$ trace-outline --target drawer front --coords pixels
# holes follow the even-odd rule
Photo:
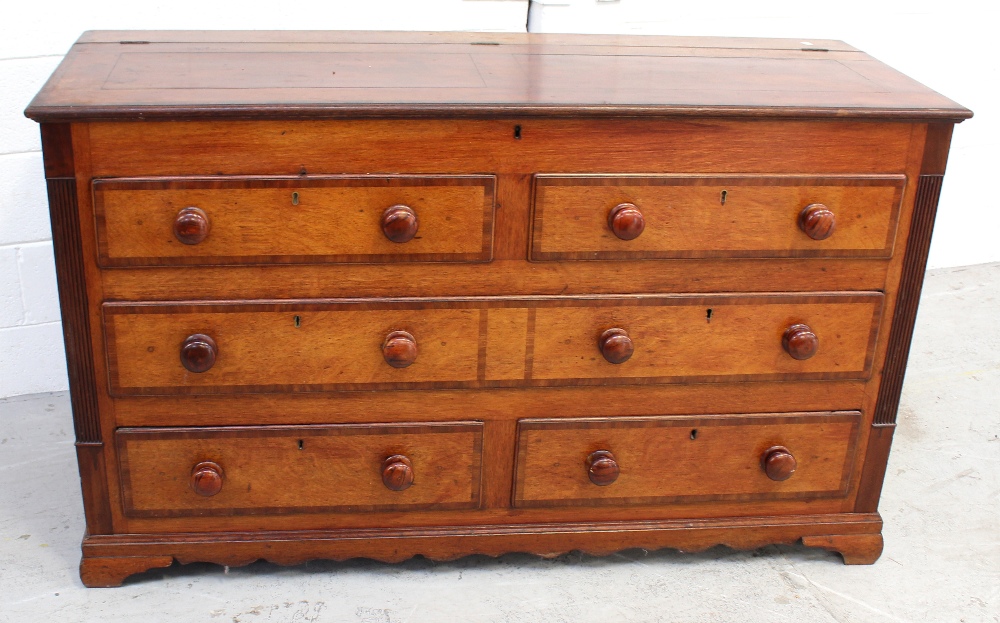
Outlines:
[[[879,293],[864,294],[719,296],[709,297],[680,296],[670,297],[599,298],[584,305],[568,301],[559,306],[540,306],[534,310],[531,361],[532,379],[541,384],[578,384],[807,379],[861,379],[870,375],[883,296]],[[795,327],[807,327],[818,343],[813,355],[805,359],[795,359],[784,346],[784,336]],[[601,343],[615,330],[628,341],[631,354],[624,362],[614,363],[604,355],[616,355]]]
[[[370,176],[126,179],[94,180],[94,199],[101,266],[196,265],[294,263],[364,263],[410,261],[484,262],[491,260],[495,179],[491,176]]]
[[[296,427],[280,426],[264,427],[120,429],[116,432],[126,515],[134,517],[159,517],[201,515],[282,514],[286,513],[478,508],[480,499],[482,424],[478,422],[457,422],[444,424],[338,425]]]
[[[302,304],[246,305],[239,304],[122,306],[112,304],[104,305],[112,394],[293,391],[299,389],[368,389],[380,387],[434,386],[439,383],[476,382],[478,369],[480,336],[480,310],[444,307],[426,308],[420,303],[310,303]],[[395,367],[386,360],[386,344],[394,334],[404,343],[408,334],[415,345],[415,359],[407,367]],[[194,336],[207,336],[211,353],[200,353],[212,360],[207,369],[190,369],[181,357]]]
[[[823,413],[767,414],[730,416],[533,419],[519,421],[514,505],[520,507],[658,504],[726,500],[803,499],[847,495],[861,416],[860,412],[831,412]]]
[[[110,388],[113,395],[302,391],[625,384],[759,380],[864,379],[870,375],[883,297],[880,293],[835,294],[593,297],[481,298],[422,301],[403,299],[380,301],[150,304],[110,303],[104,305]],[[806,357],[786,344],[791,331],[811,342],[813,349]],[[623,361],[614,357],[625,341],[632,354]]]
[[[905,176],[844,177],[760,176],[721,177],[668,175],[650,176],[625,175],[536,175],[531,258],[536,260],[652,259],[730,257],[891,257]],[[619,205],[630,208],[619,216],[615,210]]]

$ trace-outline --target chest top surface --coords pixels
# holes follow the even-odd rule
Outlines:
[[[972,115],[970,111],[843,42],[826,40],[472,33],[309,31],[90,31],[79,39],[50,80],[26,110],[27,117],[46,122],[116,119],[272,118],[309,118],[524,115],[697,116],[891,119],[909,121],[959,121]]]

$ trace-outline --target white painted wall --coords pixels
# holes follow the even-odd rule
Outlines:
[[[5,2],[0,5],[0,397],[65,389],[67,385],[44,177],[37,124],[23,117],[23,110],[82,31],[101,29],[180,29],[459,30],[524,32],[529,0],[297,0],[293,2],[250,0],[172,0],[168,2],[40,0],[33,2]]]
[[[1000,210],[995,209],[991,181],[1000,164],[1000,103],[998,81],[1000,54],[996,48],[996,27],[1000,22],[1000,3],[977,0],[841,0],[829,4],[794,0],[677,2],[666,0],[532,0],[529,17],[530,32],[601,33],[802,38],[835,39],[847,42],[974,111],[976,117],[956,126],[929,259],[930,269],[1000,261],[1000,243],[996,242],[1000,225]]]
[[[529,0],[303,0],[278,4],[270,0],[174,0],[167,2],[39,0],[33,3],[6,3],[0,10],[0,397],[65,389],[66,380],[43,174],[37,125],[23,117],[22,111],[82,31],[92,29],[352,29],[524,31]],[[994,209],[989,181],[994,173],[1000,128],[995,91],[999,55],[992,48],[992,30],[999,18],[998,4],[956,0],[946,5],[930,0],[841,0],[834,5],[775,0],[754,3],[732,0],[695,3],[658,0],[544,0],[530,4],[531,31],[828,38],[845,40],[976,111],[977,117],[957,128],[929,263],[934,267],[1000,261],[1000,246],[991,241],[1000,227],[1000,211]]]

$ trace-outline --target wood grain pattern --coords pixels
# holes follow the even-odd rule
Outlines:
[[[122,396],[113,400],[116,426],[173,426],[234,425],[256,420],[279,424],[351,422],[417,421],[432,412],[437,420],[459,421],[469,418],[469,405],[473,405],[476,416],[497,423],[509,423],[524,417],[596,416],[765,412],[777,403],[792,411],[853,410],[864,404],[868,382],[860,380],[798,381],[791,380],[727,383],[634,385],[609,391],[603,386],[575,386],[355,392],[304,392],[294,393],[201,395],[195,400],[183,395],[157,396]],[[512,458],[514,435],[509,436]]]
[[[74,79],[51,79],[25,113],[38,120],[114,118],[151,119],[204,117],[229,118],[276,116],[319,117],[481,115],[723,115],[743,117],[842,117],[962,120],[971,112],[861,53],[838,46],[831,59],[830,49],[785,40],[776,51],[759,42],[730,39],[741,54],[719,54],[719,46],[686,39],[681,47],[662,38],[631,37],[624,46],[608,40],[602,44],[613,49],[602,54],[590,49],[562,49],[573,41],[530,34],[516,36],[481,33],[473,41],[385,34],[374,48],[368,43],[322,41],[306,35],[274,45],[272,38],[247,31],[242,41],[163,42],[142,40],[143,45],[77,42],[63,61],[62,69]],[[641,63],[622,63],[615,48],[628,50],[633,46],[646,47]],[[401,51],[397,44],[427,42]]]
[[[114,585],[136,570],[198,560],[240,565],[262,558],[284,563],[365,555],[382,560],[520,551],[550,556],[576,548],[603,554],[627,547],[748,547],[797,541],[843,553],[845,562],[873,563],[883,548],[877,507],[952,125],[972,113],[841,42],[460,33],[85,33],[26,112],[47,122],[42,128],[87,524],[81,575],[88,585]],[[215,343],[215,365],[184,368],[180,355],[185,338],[198,333]],[[602,357],[601,336],[613,328],[628,336],[631,356]],[[814,335],[804,350],[782,336],[797,323]],[[626,202],[637,208],[618,224],[608,213]]]
[[[140,517],[205,515],[279,514],[313,512],[363,512],[432,508],[439,510],[477,508],[480,500],[482,423],[455,422],[444,424],[425,423],[378,426],[247,427],[168,429],[119,429],[116,434],[122,473],[126,515]],[[405,454],[412,462],[413,484],[404,491],[392,491],[382,484],[383,461],[395,454]],[[200,495],[189,486],[192,468],[204,460],[218,464],[225,473],[225,484],[211,497]]]
[[[908,357],[938,203],[953,129],[952,125],[932,124],[927,129],[909,229],[907,247],[898,278],[896,299],[878,395],[874,408],[865,464],[862,474],[855,508],[860,511],[877,510],[891,445]]]
[[[121,586],[125,579],[132,575],[153,569],[169,567],[174,561],[173,556],[130,556],[92,557],[84,556],[80,564],[80,576],[84,586],[92,588],[109,588]]]
[[[802,538],[803,544],[810,547],[818,547],[840,553],[846,565],[867,565],[874,564],[881,555],[883,548],[883,538],[881,534],[863,534],[841,535],[809,535]]]
[[[52,178],[47,180],[49,207],[52,224],[54,254],[57,267],[57,279],[65,349],[76,440],[82,443],[102,443],[92,357],[92,346],[89,333],[88,302],[79,218],[77,208],[76,181],[72,178]]]
[[[111,390],[114,395],[187,393],[292,391],[623,383],[824,378],[829,379],[867,378],[880,317],[881,297],[878,293],[768,296],[643,296],[631,297],[471,298],[436,300],[328,301],[162,304],[104,304]],[[490,353],[488,342],[507,342],[526,336],[523,380],[479,380],[480,358]],[[534,328],[502,326],[513,333],[486,334],[487,349],[480,349],[481,314],[488,308],[532,308],[535,315]],[[210,370],[193,374],[178,362],[177,351],[194,334],[207,334],[218,346],[218,356]],[[809,361],[794,361],[782,349],[782,333],[796,322],[808,322],[824,345]],[[404,369],[384,365],[382,340],[393,331],[406,331],[420,344],[421,356]],[[635,345],[635,354],[612,367],[600,356],[599,337],[612,324],[626,327]]]
[[[536,312],[532,379],[541,382],[604,383],[611,379],[621,382],[661,382],[824,378],[829,379],[868,378],[881,309],[881,294],[849,294],[727,297],[631,297],[627,299],[607,299],[585,305],[539,306]],[[804,362],[791,359],[782,348],[782,334],[789,325],[799,322],[810,323],[822,343],[815,356]],[[612,326],[626,330],[635,350],[625,362],[613,366],[602,358],[596,344],[603,331]]]
[[[859,412],[809,414],[770,414],[698,418],[682,417],[523,420],[519,422],[517,470],[513,502],[517,507],[659,504],[700,501],[806,498],[841,496],[846,495],[861,417]],[[781,482],[770,479],[761,465],[762,455],[776,444],[787,447],[800,458],[795,476]],[[613,452],[621,474],[609,486],[595,487],[588,476],[585,459],[597,449]]]
[[[442,305],[434,309],[409,309],[388,304],[377,308],[362,304],[298,304],[283,303],[260,306],[225,304],[208,307],[157,306],[141,308],[106,304],[105,311],[112,394],[237,392],[286,390],[363,389],[386,387],[419,387],[440,383],[473,384],[477,383],[479,309],[455,309]],[[194,375],[180,365],[177,355],[181,344],[193,332],[209,334],[218,345],[219,356],[211,370]],[[409,367],[396,368],[386,364],[382,349],[387,334],[401,330],[413,336],[420,346],[420,357]]]
[[[46,178],[65,178],[74,176],[75,170],[71,124],[45,123],[40,126],[40,130],[44,164]]]
[[[877,425],[891,425],[895,423],[916,315],[930,243],[932,229],[943,179],[942,175],[921,175],[919,179],[907,250],[893,320],[889,341],[890,346],[886,356],[886,367],[873,422]]]
[[[667,173],[722,176],[735,175],[885,175],[905,173],[911,130],[907,124],[846,121],[739,121],[711,118],[693,120],[628,118],[592,120],[570,118],[529,120],[514,117],[494,120],[468,119],[349,120],[307,121],[290,119],[279,121],[98,123],[88,124],[95,177],[184,176],[206,172],[219,176],[293,176],[344,173],[384,175],[403,172],[414,175],[562,172],[601,174]],[[513,138],[514,125],[521,125],[521,139]]]
[[[98,579],[112,586],[146,567],[165,566],[162,557],[172,557],[181,562],[207,561],[230,566],[245,565],[262,558],[283,565],[298,564],[317,558],[344,560],[358,556],[390,562],[398,562],[419,554],[434,560],[451,560],[471,553],[495,556],[509,552],[528,552],[550,558],[576,549],[600,556],[635,547],[649,549],[672,548],[694,553],[720,544],[737,549],[752,549],[775,543],[790,543],[818,536],[822,548],[831,541],[821,539],[837,531],[837,544],[843,547],[871,545],[883,526],[878,514],[814,514],[810,516],[723,518],[692,520],[674,520],[552,523],[509,525],[505,524],[380,530],[369,529],[299,532],[261,531],[219,534],[209,541],[200,535],[170,534],[146,535],[121,535],[85,538],[83,546],[84,563],[91,567],[103,562]],[[133,560],[109,560],[132,555]]]
[[[124,179],[95,180],[94,199],[101,266],[116,266],[431,261],[489,261],[492,256],[495,177],[490,176],[301,176],[295,177]],[[420,233],[408,241],[392,241],[383,232],[385,210],[402,203],[418,214]],[[211,232],[196,244],[186,243],[170,235],[179,211],[193,207],[203,210],[211,221]]]
[[[774,259],[751,261],[744,259],[715,259],[629,263],[625,272],[622,261],[554,262],[526,262],[527,244],[520,249],[521,260],[494,260],[487,264],[440,263],[431,267],[420,263],[224,267],[146,268],[139,270],[107,270],[100,273],[107,299],[124,301],[183,300],[386,297],[425,297],[635,294],[682,292],[688,293],[822,291],[872,291],[886,288],[887,259]]]
[[[114,534],[113,518],[109,500],[111,499],[106,469],[105,444],[101,443],[76,443],[77,464],[79,472],[85,512],[86,534],[93,535]]]
[[[905,176],[861,177],[748,176],[724,177],[669,175],[648,176],[630,175],[541,175],[536,177],[533,220],[532,260],[656,259],[706,257],[890,257],[891,253]],[[815,240],[800,230],[798,218],[805,206],[821,202],[839,216],[837,233],[824,240]],[[623,240],[608,227],[609,213],[618,205],[635,204],[646,222],[641,236]]]

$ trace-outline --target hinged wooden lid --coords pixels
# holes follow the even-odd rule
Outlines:
[[[107,119],[308,118],[463,116],[689,116],[839,118],[959,121],[972,116],[972,112],[842,42],[819,40],[465,33],[308,31],[240,32],[101,31],[84,33],[24,114],[45,122]]]

